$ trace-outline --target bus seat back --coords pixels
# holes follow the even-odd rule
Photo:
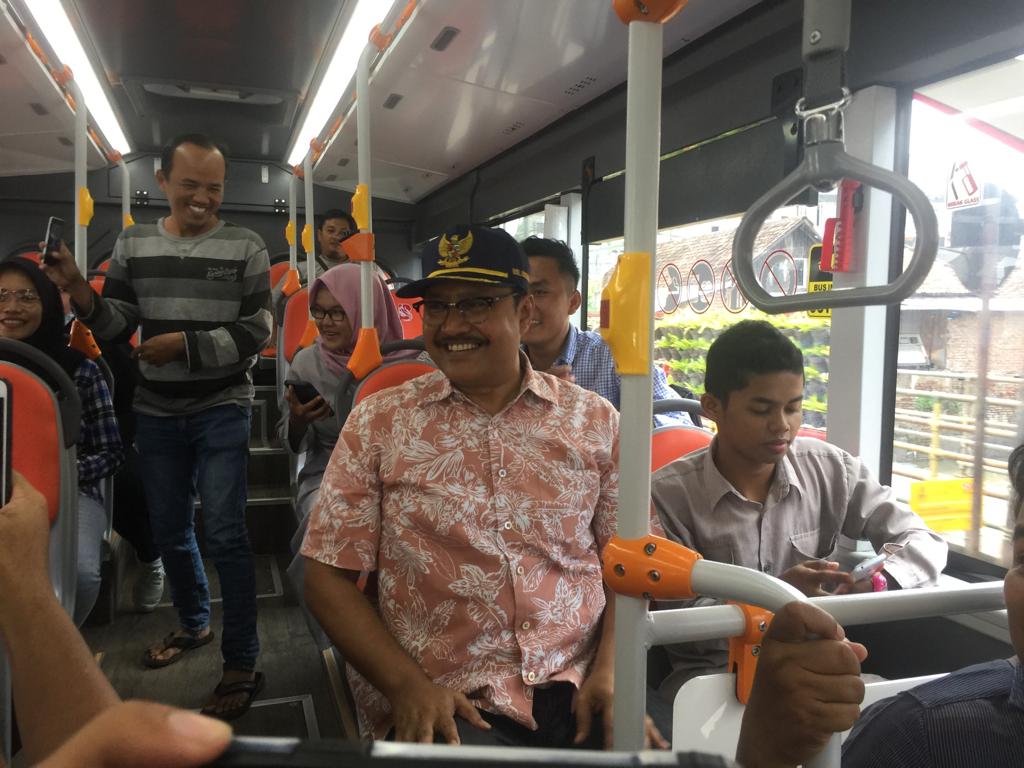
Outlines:
[[[46,499],[48,516],[51,523],[50,544],[50,577],[58,599],[69,614],[73,614],[77,566],[77,529],[78,485],[76,445],[79,436],[82,410],[76,387],[63,370],[41,352],[20,342],[0,338],[0,376],[10,383],[12,405],[11,456],[13,469],[23,475]]]
[[[11,436],[12,468],[24,476],[46,498],[51,525],[57,518],[61,505],[61,463],[64,450],[59,407],[55,396],[48,386],[35,374],[19,366],[0,361],[0,378],[6,379],[10,388],[12,407],[12,425]]]
[[[420,300],[417,298],[401,298],[391,294],[397,308],[403,331],[403,338],[408,339],[420,337],[423,335],[422,319],[418,312],[412,306]]]
[[[436,366],[426,362],[415,360],[402,360],[383,364],[369,374],[360,382],[355,391],[352,405],[357,405],[367,397],[388,388],[397,386],[419,376],[437,370]]]
[[[797,437],[806,437],[827,441],[827,431],[822,428],[805,425],[800,427],[797,433]]]
[[[708,432],[700,428],[674,425],[656,428],[652,433],[652,446],[651,469],[652,473],[681,457],[707,446],[711,443],[712,435]]]
[[[303,287],[288,299],[285,311],[282,331],[278,343],[283,346],[284,359],[290,364],[300,348],[300,344],[304,334],[309,316],[308,303],[308,287]]]
[[[744,707],[736,698],[735,674],[722,673],[695,677],[685,683],[676,695],[673,706],[673,737],[672,748],[674,752],[694,751],[719,755],[730,760],[734,759],[742,722]],[[874,703],[943,676],[931,675],[865,683],[865,698],[860,706],[862,711]],[[845,741],[848,731],[841,736]]]

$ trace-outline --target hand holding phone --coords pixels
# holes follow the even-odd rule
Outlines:
[[[44,251],[42,255],[43,261],[49,265],[54,265],[58,262],[51,254],[60,251],[63,235],[64,221],[57,217],[50,217],[47,224],[46,234],[44,238]]]
[[[853,568],[850,575],[854,582],[857,582],[872,578],[874,574],[880,572],[883,568],[888,557],[888,553],[881,553],[863,561]]]
[[[295,395],[301,404],[307,404],[320,395],[314,386],[306,382],[295,380],[287,380],[284,385],[292,387]]]

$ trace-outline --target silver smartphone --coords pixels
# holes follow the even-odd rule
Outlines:
[[[55,263],[55,259],[51,258],[49,254],[60,251],[63,235],[64,223],[63,219],[56,217],[50,217],[47,224],[46,234],[44,240],[45,245],[42,257],[45,263],[50,264]]]
[[[873,557],[862,561],[849,573],[855,582],[870,578],[876,573],[883,569],[885,562],[888,557],[888,553],[880,553]]]

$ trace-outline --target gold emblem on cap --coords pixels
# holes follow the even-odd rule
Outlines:
[[[438,248],[440,257],[438,261],[439,266],[451,269],[462,265],[469,259],[468,252],[473,247],[473,235],[471,231],[462,237],[455,235],[449,237],[443,235],[440,239]]]

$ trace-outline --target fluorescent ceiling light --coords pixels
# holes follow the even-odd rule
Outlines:
[[[375,0],[358,0],[313,100],[302,126],[288,155],[288,164],[293,166],[302,162],[308,151],[310,140],[318,136],[330,117],[347,88],[355,73],[359,58],[367,42],[372,28],[382,19],[379,15],[382,4]]]
[[[113,149],[124,154],[130,152],[131,148],[102,87],[76,34],[59,0],[26,0],[26,4],[50,46],[62,63],[70,67],[74,75],[75,80],[85,99],[87,109],[92,115],[102,133]]]

